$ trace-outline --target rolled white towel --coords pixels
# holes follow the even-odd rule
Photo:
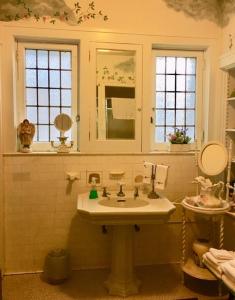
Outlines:
[[[224,263],[221,264],[220,267],[223,272],[231,281],[235,282],[235,267],[233,266],[235,264],[235,260],[232,260],[232,261],[228,261]],[[232,262],[233,265],[231,265],[231,262]]]
[[[223,260],[231,260],[235,258],[235,255],[233,251],[223,250],[225,249],[220,249],[210,248],[209,251],[216,259]]]
[[[155,185],[156,189],[164,190],[166,185],[167,178],[168,172],[168,167],[170,166],[162,165],[157,165],[156,172],[156,183]]]

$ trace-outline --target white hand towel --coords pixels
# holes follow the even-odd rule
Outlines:
[[[162,165],[157,165],[156,172],[156,181],[155,185],[156,189],[163,190],[165,189],[167,179],[168,171],[168,167],[170,166]]]
[[[227,261],[229,262],[226,262],[220,265],[220,267],[225,275],[232,281],[235,282],[235,267],[231,265],[231,261]]]
[[[151,165],[147,165],[144,167],[143,182],[145,184],[151,184],[151,177],[152,167]]]
[[[220,249],[210,248],[209,251],[216,259],[225,260],[230,260],[235,258],[235,255],[233,251],[229,251],[222,249]]]
[[[112,98],[112,110],[113,118],[116,119],[131,120],[135,119],[136,106],[136,102],[134,98]]]

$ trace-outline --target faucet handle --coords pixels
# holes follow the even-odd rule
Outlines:
[[[140,184],[135,184],[134,187],[134,198],[135,200],[138,196],[139,198],[139,190]]]
[[[103,189],[102,197],[109,197],[107,196],[111,194],[107,192],[107,187],[105,186],[102,187]]]

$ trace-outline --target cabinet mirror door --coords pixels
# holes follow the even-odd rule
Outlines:
[[[140,139],[141,107],[141,50],[140,46],[125,45],[117,44],[92,43],[91,58],[91,64],[95,71],[95,91],[93,92],[91,106],[92,113],[91,120],[91,142],[96,143],[96,149],[102,149],[107,152],[114,147],[117,152],[140,151],[141,137]]]
[[[135,98],[136,58],[136,51],[105,49],[96,49],[96,98],[97,121],[96,136],[97,140],[134,140],[135,138],[136,99]]]

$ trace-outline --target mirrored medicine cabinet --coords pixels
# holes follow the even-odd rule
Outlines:
[[[142,49],[140,45],[135,45],[102,43],[90,42],[90,69],[92,76],[92,82],[95,83],[91,90],[91,113],[90,126],[91,130],[89,143],[91,147],[88,151],[101,152],[136,152],[141,150],[141,111],[142,107],[141,90],[142,83],[141,58]]]

